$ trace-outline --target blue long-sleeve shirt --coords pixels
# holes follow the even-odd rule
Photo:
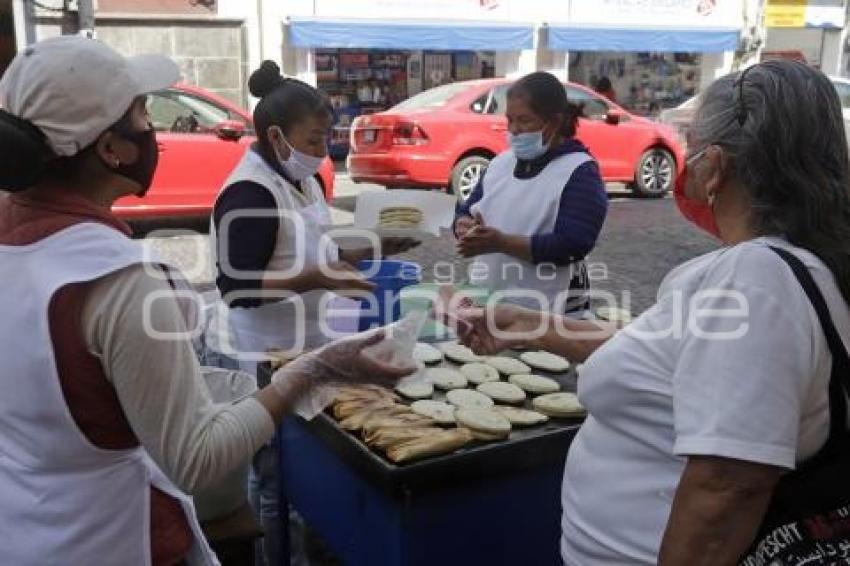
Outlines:
[[[551,233],[542,233],[531,236],[531,253],[533,263],[551,263],[563,265],[585,258],[595,246],[607,213],[608,201],[606,190],[597,163],[590,161],[578,167],[565,185],[562,192],[554,228]],[[590,152],[579,140],[570,139],[535,160],[525,161],[519,160],[513,174],[516,179],[527,179],[535,177],[553,160],[564,155],[577,152]],[[484,174],[468,199],[456,207],[456,220],[462,216],[471,216],[470,207],[482,199],[484,192]]]

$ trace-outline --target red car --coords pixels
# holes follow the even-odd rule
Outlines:
[[[512,81],[505,79],[490,79],[449,84],[423,92],[385,112],[358,117],[353,123],[350,136],[351,148],[348,159],[349,174],[354,182],[369,182],[394,187],[448,187],[463,200],[468,197],[490,160],[507,148],[506,93]],[[565,87],[570,100],[583,105],[585,117],[580,119],[577,137],[586,144],[599,163],[605,182],[626,182],[636,194],[643,196],[662,196],[673,187],[677,171],[683,164],[683,153],[675,131],[668,127],[634,115],[580,85],[566,83]]]
[[[209,214],[219,190],[246,150],[255,139],[251,114],[223,98],[202,89],[186,85],[178,85],[172,88],[150,95],[148,105],[151,120],[156,130],[160,154],[158,167],[148,194],[144,198],[126,197],[115,202],[113,210],[118,216],[129,218],[172,216],[197,216]],[[334,168],[331,160],[326,158],[317,176],[328,202],[332,202],[334,185]]]

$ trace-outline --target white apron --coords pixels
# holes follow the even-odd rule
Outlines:
[[[223,322],[219,322],[219,331],[225,333],[229,327],[230,335],[221,341],[223,352],[239,359],[242,370],[254,374],[258,363],[269,348],[277,348],[297,353],[304,349],[314,348],[329,341],[328,329],[338,335],[356,332],[358,320],[354,313],[359,312],[360,303],[325,290],[310,290],[291,297],[249,308],[219,306],[217,315]],[[283,178],[252,150],[248,150],[237,167],[224,184],[224,188],[241,181],[251,181],[265,187],[275,199],[280,224],[275,247],[265,271],[289,272],[294,275],[303,270],[324,263],[336,262],[339,258],[338,247],[324,235],[332,221],[330,210],[316,180],[311,177],[302,183],[308,204],[300,200],[296,189]],[[215,226],[211,221],[213,265],[217,266],[217,236]],[[332,310],[337,316],[327,316]]]
[[[527,236],[554,231],[561,198],[565,186],[577,168],[593,159],[587,153],[573,153],[554,159],[535,177],[528,179],[516,179],[513,173],[518,161],[511,150],[496,157],[489,166],[484,179],[484,192],[482,198],[471,207],[471,211],[480,213],[486,224],[506,233]],[[487,287],[492,292],[506,291],[505,300],[533,308],[550,310],[562,313],[582,308],[587,301],[586,291],[574,291],[565,302],[572,281],[586,277],[586,266],[583,260],[564,266],[549,264],[535,264],[501,253],[479,255],[469,268],[470,283]]]
[[[196,538],[187,561],[197,565],[218,565],[218,561],[207,544],[199,526],[191,499],[174,486],[140,447],[126,450],[103,450],[92,445],[75,424],[63,396],[53,354],[47,314],[49,302],[56,291],[69,283],[91,281],[144,260],[142,247],[114,229],[97,223],[81,223],[28,246],[0,246],[0,275],[6,287],[0,297],[0,355],[5,369],[0,374],[0,554],[2,564],[26,565],[59,564],[110,564],[150,565],[150,486],[155,486],[179,501]]]

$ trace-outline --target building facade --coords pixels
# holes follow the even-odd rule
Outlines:
[[[252,103],[246,87],[248,74],[265,58],[277,61],[285,73],[322,88],[340,108],[354,102],[372,112],[438,84],[491,76],[515,77],[537,70],[547,70],[562,78],[590,85],[608,77],[619,101],[637,112],[674,105],[734,68],[759,60],[764,46],[764,57],[798,55],[832,75],[847,75],[846,0],[497,0],[116,0],[95,0],[97,37],[126,54],[153,52],[168,54],[180,63],[186,81],[209,89],[247,107]],[[7,23],[3,56],[37,39],[77,31],[76,0],[40,0],[0,0],[0,22]]]

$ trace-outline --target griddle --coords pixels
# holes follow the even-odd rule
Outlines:
[[[510,475],[522,471],[564,462],[569,446],[584,418],[559,419],[551,418],[546,424],[530,427],[514,427],[508,439],[491,442],[475,441],[452,453],[399,464],[395,464],[371,449],[356,435],[342,429],[331,415],[321,412],[311,422],[298,418],[298,423],[319,439],[372,484],[394,496],[414,490],[421,491],[431,487],[439,487],[442,482],[450,478],[453,483],[466,480],[475,481],[483,476]],[[557,374],[532,369],[535,374],[552,378],[561,385],[562,391],[575,392],[577,375],[572,367],[568,372]],[[271,373],[270,364],[260,364],[257,380],[267,382]],[[427,367],[446,367],[457,369],[460,365],[445,361]],[[530,394],[524,404],[515,406],[532,409]],[[433,399],[444,400],[445,392],[437,390]],[[518,357],[518,352],[508,351],[500,355]]]

